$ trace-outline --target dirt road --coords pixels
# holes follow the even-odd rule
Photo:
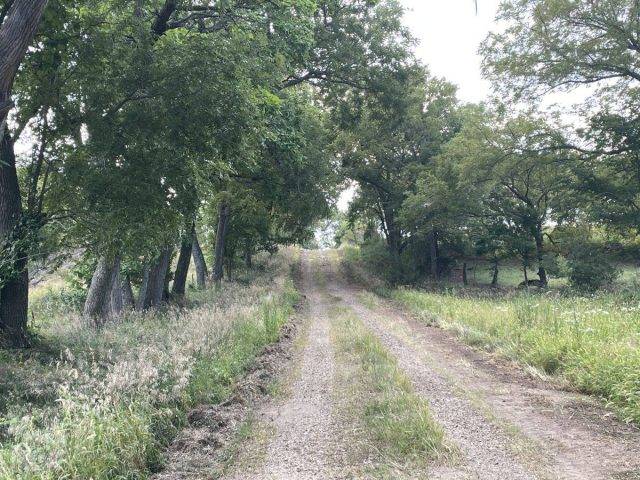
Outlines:
[[[410,379],[417,393],[428,401],[435,419],[445,431],[446,440],[458,453],[455,460],[434,464],[425,478],[507,480],[527,479],[600,480],[640,480],[640,434],[637,429],[620,424],[595,401],[577,394],[558,390],[509,363],[465,346],[447,332],[418,323],[395,306],[365,295],[361,289],[347,283],[329,256],[308,252],[304,257],[302,290],[309,304],[303,315],[308,326],[301,339],[285,398],[269,400],[257,411],[261,432],[269,432],[241,446],[244,451],[262,450],[264,454],[250,465],[241,460],[227,479],[327,479],[350,478],[350,442],[346,433],[351,429],[335,413],[336,363],[330,334],[331,310],[337,305],[351,310],[376,334]],[[423,478],[424,472],[407,473],[407,478]]]

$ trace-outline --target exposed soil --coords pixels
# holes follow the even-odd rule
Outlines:
[[[312,262],[307,256],[304,260],[302,290],[308,301],[306,316],[310,323],[303,348],[297,359],[299,364],[290,387],[291,395],[283,402],[265,406],[259,413],[258,418],[268,425],[266,429],[274,432],[267,446],[263,463],[247,470],[236,472],[232,478],[237,480],[264,479],[301,480],[342,478],[340,472],[342,466],[341,455],[340,428],[334,420],[334,402],[331,394],[334,385],[335,365],[333,348],[329,336],[329,320],[328,316],[331,300],[320,291],[317,275],[331,271],[327,261],[317,260]]]
[[[173,442],[165,454],[165,465],[162,471],[151,478],[157,480],[188,480],[218,478],[224,473],[229,455],[241,426],[250,420],[253,412],[261,404],[266,402],[268,390],[273,383],[291,364],[294,343],[299,327],[300,316],[296,315],[283,329],[279,341],[264,350],[248,373],[236,387],[233,396],[224,403],[217,405],[201,405],[188,413],[188,423]]]

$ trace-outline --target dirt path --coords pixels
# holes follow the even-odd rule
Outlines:
[[[447,332],[421,324],[384,302],[363,302],[360,291],[337,277],[328,280],[331,293],[342,298],[382,340],[411,379],[417,391],[429,400],[435,417],[445,429],[447,435],[462,452],[462,464],[456,468],[439,468],[433,471],[432,478],[455,479],[461,478],[494,479],[632,480],[640,478],[640,434],[638,430],[621,424],[592,400],[581,395],[557,390],[540,381],[536,381],[514,366],[465,346]]]
[[[303,480],[340,478],[340,428],[333,419],[334,407],[331,393],[333,389],[335,368],[333,347],[329,337],[329,322],[328,313],[331,302],[321,289],[322,276],[332,268],[326,260],[308,258],[313,254],[305,254],[303,261],[303,276],[302,293],[306,296],[308,304],[307,316],[310,323],[302,352],[299,357],[294,379],[289,388],[291,395],[284,402],[266,406],[258,415],[260,421],[267,424],[266,430],[274,432],[265,451],[263,462],[249,471],[236,472],[232,478],[238,480],[264,480],[268,479],[289,480]]]
[[[447,332],[416,321],[392,304],[374,299],[344,280],[327,254],[304,253],[301,291],[306,297],[307,308],[302,312],[306,326],[292,360],[283,396],[264,401],[255,413],[256,424],[252,436],[241,443],[235,465],[224,478],[228,480],[332,480],[346,478],[362,478],[356,467],[357,457],[350,457],[353,427],[342,415],[337,397],[342,394],[329,327],[337,309],[347,309],[356,314],[380,339],[410,379],[417,393],[428,400],[434,419],[444,428],[446,440],[456,453],[451,460],[435,462],[430,468],[428,479],[456,480],[640,480],[640,431],[615,421],[611,414],[590,398],[557,389],[526,374],[521,368],[488,354],[471,349]],[[187,476],[169,476],[165,478],[218,478],[194,473]],[[423,478],[421,473],[408,471],[405,478]],[[192,469],[189,460],[184,471],[203,472],[202,468]]]

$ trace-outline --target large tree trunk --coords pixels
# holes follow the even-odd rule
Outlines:
[[[36,32],[48,0],[14,0],[0,26],[0,141],[1,145],[0,166],[0,244],[9,240],[7,237],[13,234],[21,216],[21,200],[17,176],[12,140],[6,129],[8,113],[13,106],[11,99],[11,92],[14,80],[20,64]],[[28,273],[26,269],[27,261],[26,256],[20,252],[14,252],[17,257],[12,269],[16,273],[8,279],[1,279],[0,296],[0,333],[8,345],[18,347],[28,346],[27,326],[28,312]]]
[[[546,287],[548,284],[548,280],[545,268],[543,263],[544,261],[544,241],[542,224],[538,223],[535,230],[534,235],[536,247],[536,253],[538,265],[538,274],[540,282],[540,287]]]
[[[193,248],[192,253],[195,267],[196,271],[197,285],[198,289],[204,289],[206,286],[206,279],[208,275],[207,267],[203,253],[200,245],[198,239],[197,234],[194,227],[193,236]]]
[[[225,244],[226,236],[230,215],[230,206],[224,201],[219,204],[219,213],[218,224],[216,234],[215,255],[215,259],[213,275],[213,279],[214,283],[219,284],[223,278],[224,258]]]
[[[166,248],[161,253],[157,260],[153,263],[149,269],[144,296],[141,303],[141,309],[145,310],[150,308],[159,306],[163,303],[165,287],[165,282],[172,252],[172,248]],[[143,292],[141,288],[141,296]]]
[[[84,307],[83,316],[94,325],[98,327],[102,326],[105,322],[107,318],[115,316],[122,310],[121,305],[121,297],[114,293],[114,289],[119,289],[119,274],[121,259],[117,256],[112,259],[102,256],[98,262],[91,281]]]
[[[172,293],[178,297],[184,297],[186,290],[186,284],[193,246],[192,237],[183,239],[174,276],[172,288]]]
[[[26,253],[7,247],[13,247],[12,242],[19,240],[20,234],[18,230],[22,215],[20,191],[18,182],[13,142],[9,133],[5,132],[0,147],[0,245],[2,249],[0,255],[9,255],[8,262],[11,266],[9,277],[0,279],[0,333],[4,338],[4,342],[12,346],[21,347],[27,346],[28,342],[27,331],[28,307],[28,279]]]
[[[7,115],[13,105],[11,99],[11,92],[16,73],[37,30],[48,0],[14,0],[0,26],[0,138],[4,137]],[[3,195],[2,189],[0,195]]]
[[[430,262],[430,271],[431,275],[434,280],[439,280],[438,259],[438,236],[437,231],[434,230],[429,236]]]

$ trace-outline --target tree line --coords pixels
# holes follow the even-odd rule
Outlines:
[[[548,286],[549,274],[565,271],[573,285],[593,290],[616,277],[616,264],[607,260],[615,249],[624,250],[637,261],[637,230],[640,218],[640,145],[638,107],[640,81],[638,7],[637,1],[504,0],[497,13],[504,31],[490,34],[481,46],[484,75],[492,81],[496,95],[481,104],[464,104],[457,99],[454,86],[420,69],[403,71],[413,78],[381,96],[373,93],[341,110],[342,171],[357,184],[356,196],[338,233],[339,240],[356,236],[372,264],[394,282],[411,282],[426,277],[440,279],[455,269],[467,282],[467,262],[479,260],[492,264],[492,284],[498,284],[500,264],[518,258],[523,269],[524,285]],[[543,103],[550,92],[561,98],[576,90],[586,99],[575,106],[569,119],[559,108]],[[532,269],[538,278],[528,277]]]
[[[391,0],[4,0],[0,14],[0,96],[2,119],[0,177],[0,330],[6,345],[28,346],[28,267],[58,254],[80,253],[86,267],[84,317],[96,328],[130,308],[145,310],[183,297],[192,257],[199,287],[219,281],[240,258],[250,265],[254,254],[311,238],[315,221],[328,215],[340,183],[334,144],[337,128],[331,113],[347,98],[356,98],[384,88],[386,79],[400,76],[414,65],[410,38],[401,23],[402,8]],[[28,152],[16,156],[16,145],[29,144]]]
[[[492,263],[495,284],[503,261],[520,258],[526,282],[544,286],[562,258],[568,261],[575,283],[613,279],[615,271],[604,261],[606,236],[633,245],[640,214],[640,167],[637,107],[640,75],[638,8],[635,1],[503,0],[498,15],[505,29],[489,36],[482,46],[485,75],[493,81],[498,96],[478,105],[459,102],[454,85],[429,73],[413,54],[414,40],[402,24],[403,8],[394,0],[4,0],[0,13],[0,108],[2,131],[0,167],[0,332],[8,345],[28,345],[28,267],[61,254],[81,254],[86,292],[83,316],[96,327],[132,308],[143,310],[183,298],[192,257],[199,287],[218,282],[240,259],[250,265],[254,254],[310,239],[317,221],[330,215],[338,191],[350,181],[358,187],[341,235],[354,231],[394,282],[443,277],[459,264],[466,280],[466,261],[479,258]],[[563,124],[563,117],[537,107],[547,92],[564,92],[587,87],[589,99],[577,107],[580,126]],[[26,144],[29,151],[16,155],[16,146]],[[533,268],[538,279],[527,278]]]

